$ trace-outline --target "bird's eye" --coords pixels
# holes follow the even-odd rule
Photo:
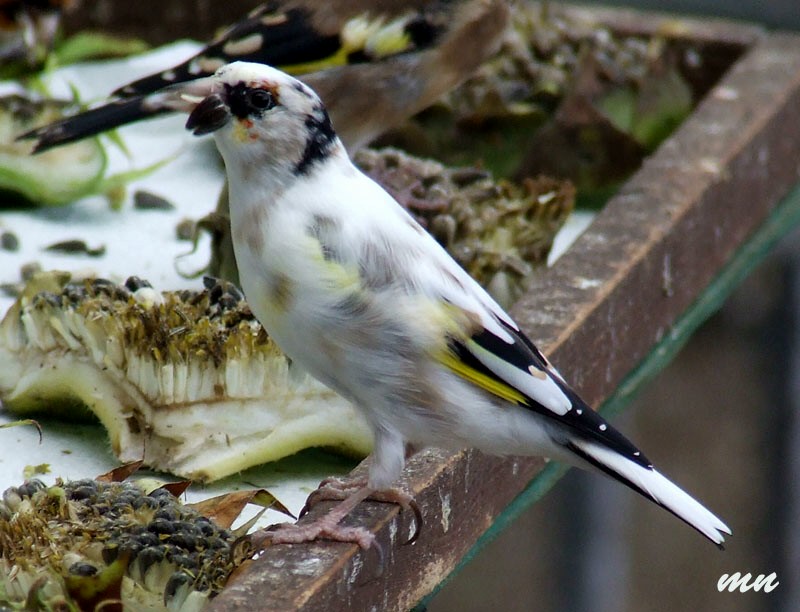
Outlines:
[[[262,89],[255,89],[250,91],[247,97],[248,104],[252,109],[260,111],[268,110],[274,106],[274,102],[273,95],[269,91]]]

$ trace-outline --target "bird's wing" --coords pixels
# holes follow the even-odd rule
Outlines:
[[[689,495],[654,469],[651,463],[637,447],[593,410],[571,389],[538,349],[489,295],[441,249],[435,248],[426,251],[432,267],[417,266],[417,282],[429,296],[436,297],[450,308],[454,306],[463,312],[461,334],[448,333],[446,349],[434,356],[453,372],[474,385],[516,406],[533,411],[544,419],[553,440],[587,463],[657,503],[686,522],[720,547],[731,530],[726,524]]]
[[[625,437],[588,406],[565,382],[537,348],[520,330],[509,316],[445,251],[410,218],[406,218],[395,224],[395,241],[392,249],[385,249],[385,258],[362,258],[360,274],[367,285],[403,287],[435,302],[447,316],[447,323],[441,332],[443,342],[434,343],[431,353],[440,363],[462,379],[518,408],[536,413],[553,441],[572,455],[662,506],[721,547],[730,528],[701,504],[654,469],[650,461]],[[399,266],[393,261],[402,255],[404,259]]]
[[[428,244],[426,248],[410,244],[397,252],[420,253],[419,261],[405,262],[402,273],[412,276],[405,283],[439,302],[450,312],[457,311],[453,318],[459,321],[458,330],[447,330],[446,348],[436,350],[435,357],[454,373],[478,387],[517,406],[530,410],[565,428],[571,434],[559,442],[568,444],[569,439],[575,438],[597,443],[616,452],[642,466],[649,467],[651,463],[630,441],[612,427],[573,391],[541,352],[491,296],[473,279],[429,236],[417,235]]]
[[[330,7],[324,3],[285,1],[267,3],[256,8],[248,16],[229,27],[199,53],[185,62],[168,70],[139,79],[115,91],[114,95],[126,97],[150,93],[168,85],[213,74],[220,66],[237,60],[268,64],[293,74],[302,74],[348,64],[377,60],[400,53],[427,48],[435,43],[448,22],[442,14],[416,10],[400,2],[391,3],[386,7],[370,11],[368,3],[347,12],[347,7]],[[383,8],[392,10],[383,13]]]
[[[31,131],[18,138],[35,140],[34,151],[40,152],[162,113],[182,110],[162,103],[157,93],[175,85],[213,74],[218,67],[237,60],[269,64],[303,77],[327,103],[339,135],[350,149],[357,148],[427,106],[468,76],[498,49],[509,13],[505,0],[461,0],[445,2],[430,0],[386,0],[382,2],[315,2],[311,0],[279,0],[262,5],[224,32],[195,56],[183,63],[124,86],[113,93],[119,99]]]
[[[448,351],[439,357],[441,362],[461,377],[491,393],[514,404],[533,411],[567,428],[571,435],[560,441],[570,447],[572,436],[595,442],[645,467],[651,466],[649,460],[623,435],[607,423],[605,419],[592,409],[567,385],[534,344],[521,332],[501,322],[505,332],[511,338],[510,342],[484,327],[475,330],[466,338],[448,338]]]

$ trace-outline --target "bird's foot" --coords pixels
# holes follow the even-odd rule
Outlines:
[[[249,544],[253,550],[258,551],[271,544],[291,544],[314,541],[320,539],[359,544],[362,549],[369,549],[375,542],[375,536],[367,528],[346,526],[339,524],[360,502],[369,497],[372,492],[368,487],[363,486],[359,488],[350,487],[349,493],[336,497],[340,502],[324,515],[320,517],[302,524],[291,524],[285,523],[266,528],[249,536]],[[300,517],[307,511],[305,507]]]
[[[367,499],[375,501],[399,504],[403,510],[413,510],[416,528],[408,543],[415,541],[419,534],[422,522],[421,513],[418,506],[408,493],[399,489],[375,491],[365,485],[366,479],[345,479],[329,478],[322,482],[320,488],[311,495],[300,514],[301,518],[315,505],[323,501],[340,501],[330,511],[316,519],[299,524],[281,524],[269,527],[247,536],[247,549],[252,552],[257,552],[273,544],[292,544],[315,541],[320,539],[356,544],[365,550],[375,546],[379,549],[374,534],[366,528],[341,525],[341,521],[362,501]]]
[[[302,518],[309,510],[319,503],[325,501],[345,501],[358,492],[367,489],[367,479],[363,477],[345,479],[330,477],[322,481],[318,489],[311,493],[299,515]],[[410,494],[398,487],[384,490],[370,490],[364,499],[373,501],[398,504],[405,511],[413,511],[416,528],[407,543],[413,543],[417,538],[420,532],[422,524],[422,515],[418,505]]]

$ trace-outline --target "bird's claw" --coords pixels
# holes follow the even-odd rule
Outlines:
[[[316,520],[300,525],[288,523],[276,524],[256,532],[250,536],[250,544],[255,552],[261,552],[269,546],[279,544],[296,544],[321,540],[326,540],[345,543],[354,543],[365,551],[374,546],[378,547],[375,536],[367,528],[346,526],[329,520],[324,516]]]

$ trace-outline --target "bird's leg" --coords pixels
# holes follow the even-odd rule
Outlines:
[[[366,474],[362,474],[343,478],[337,477],[328,477],[322,481],[317,489],[310,494],[304,506],[298,514],[301,519],[309,510],[322,501],[342,501],[346,500],[357,491],[368,486],[368,478]],[[365,499],[386,503],[396,503],[405,511],[411,510],[414,514],[416,529],[407,543],[413,543],[418,537],[422,524],[422,515],[418,505],[412,496],[404,490],[398,487],[379,490],[372,489]],[[409,458],[416,451],[408,444],[405,449],[405,459]]]

